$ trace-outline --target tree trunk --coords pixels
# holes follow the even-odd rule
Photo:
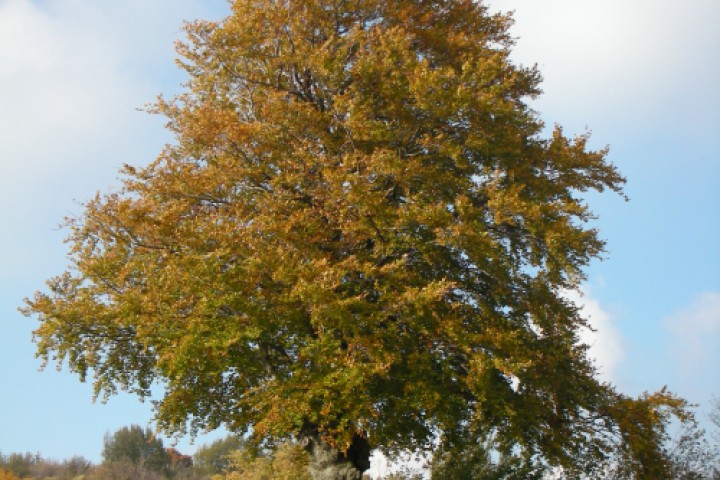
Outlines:
[[[309,432],[301,435],[301,443],[309,455],[310,459],[308,468],[313,480],[361,480],[364,471],[370,467],[370,447],[367,439],[359,436],[354,436],[352,444],[344,455],[341,451],[322,442],[317,432]]]

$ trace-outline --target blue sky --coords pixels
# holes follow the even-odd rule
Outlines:
[[[610,159],[628,178],[629,203],[612,194],[593,195],[590,201],[600,218],[597,223],[608,243],[607,260],[591,265],[583,297],[576,297],[599,331],[586,337],[604,377],[634,395],[665,386],[703,407],[720,392],[720,218],[720,31],[720,3],[715,0],[603,0],[492,0],[493,9],[515,10],[516,61],[527,65],[537,63],[544,76],[544,95],[533,104],[550,126],[558,122],[570,133],[593,132],[592,146],[611,145]],[[0,452],[33,451],[57,459],[77,454],[99,461],[104,433],[132,423],[146,424],[152,417],[151,407],[123,394],[104,405],[91,402],[91,387],[52,367],[40,372],[30,335],[35,323],[16,312],[22,301],[67,266],[65,232],[57,228],[65,216],[82,213],[78,203],[117,184],[117,169],[124,163],[139,165],[151,161],[171,138],[163,129],[163,119],[136,111],[159,93],[176,93],[183,78],[174,66],[172,42],[180,36],[182,19],[223,17],[228,9],[225,0],[0,0],[0,295]],[[183,439],[178,448],[189,453],[196,448]],[[219,434],[197,439],[199,444]]]

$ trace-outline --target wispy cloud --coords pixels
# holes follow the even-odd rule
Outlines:
[[[687,307],[665,318],[665,327],[671,336],[670,353],[676,366],[680,368],[683,376],[687,379],[700,380],[710,371],[720,372],[720,306],[720,292],[705,292],[696,296]],[[717,373],[713,376],[717,379]]]
[[[618,329],[613,323],[613,318],[610,313],[603,309],[598,300],[592,297],[586,289],[577,291],[568,291],[563,294],[579,307],[581,315],[588,320],[590,328],[583,328],[580,333],[580,341],[589,346],[589,354],[597,366],[602,379],[616,383],[619,381],[617,370],[625,355],[624,350],[624,341]]]

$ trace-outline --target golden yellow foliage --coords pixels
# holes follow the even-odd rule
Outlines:
[[[307,454],[297,445],[290,443],[283,443],[276,448],[270,456],[252,456],[242,451],[237,451],[230,456],[230,464],[225,475],[214,476],[212,480],[311,480],[307,467],[308,461]]]
[[[0,469],[0,480],[21,480],[20,477],[16,476],[14,473]]]

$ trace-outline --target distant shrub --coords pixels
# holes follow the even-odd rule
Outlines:
[[[7,471],[3,469],[0,469],[0,480],[21,480],[20,478],[10,471]]]

